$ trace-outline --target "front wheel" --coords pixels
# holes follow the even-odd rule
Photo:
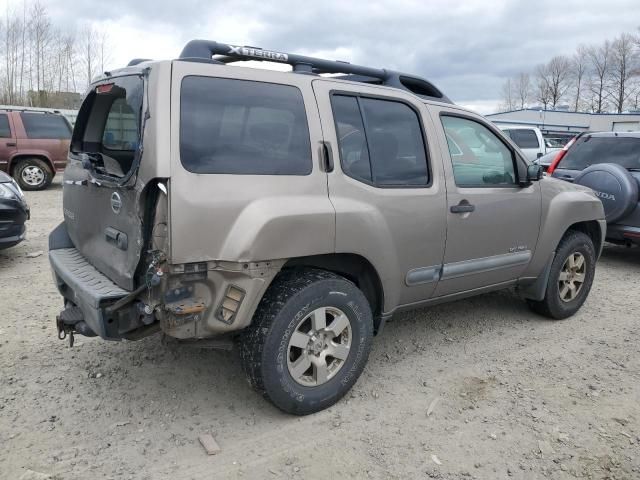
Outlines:
[[[310,414],[333,405],[351,388],[360,375],[367,361],[372,342],[373,324],[371,309],[364,295],[351,281],[330,272],[313,269],[296,269],[279,275],[266,293],[257,310],[251,326],[246,329],[241,337],[240,352],[243,365],[252,386],[284,412],[300,415]]]
[[[577,312],[585,301],[590,291],[595,273],[596,256],[593,241],[589,236],[582,232],[571,230],[563,238],[558,247],[550,272],[544,299],[540,301],[528,300],[529,307],[535,312],[553,319],[563,319],[571,316]]]

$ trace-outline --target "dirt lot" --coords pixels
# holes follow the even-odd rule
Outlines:
[[[350,395],[329,410],[303,418],[284,415],[250,390],[238,365],[236,353],[163,346],[158,335],[136,343],[117,343],[79,337],[73,350],[56,338],[54,319],[62,304],[51,280],[46,253],[48,231],[62,220],[60,180],[50,190],[28,194],[32,212],[27,242],[0,254],[0,479],[37,478],[81,479],[346,478],[476,478],[480,479],[585,478],[639,479],[640,467],[640,250],[608,246],[599,264],[592,294],[577,317],[556,323],[533,315],[512,292],[498,293],[398,316],[376,340],[367,368]],[[213,432],[223,452],[207,457],[198,441],[199,434]]]

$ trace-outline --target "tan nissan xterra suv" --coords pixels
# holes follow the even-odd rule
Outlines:
[[[89,89],[75,124],[63,186],[64,222],[51,233],[49,258],[65,305],[57,320],[59,338],[75,334],[133,340],[158,332],[181,341],[238,342],[242,362],[252,385],[283,411],[305,415],[332,405],[352,387],[365,366],[374,335],[395,312],[515,286],[535,311],[557,320],[574,314],[587,298],[606,231],[602,203],[589,189],[542,176],[541,167],[529,164],[510,140],[485,118],[454,105],[427,80],[396,72],[260,49],[199,40],[188,43],[177,61],[134,60],[124,69],[104,73]],[[291,64],[293,73],[233,66],[239,60],[258,60]]]

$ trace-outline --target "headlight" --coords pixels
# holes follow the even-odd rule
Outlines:
[[[14,187],[10,184],[6,183],[0,183],[0,198],[9,199],[15,199],[17,200],[21,198],[19,191]]]

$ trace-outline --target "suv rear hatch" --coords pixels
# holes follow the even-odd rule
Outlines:
[[[67,232],[74,245],[84,258],[121,288],[132,291],[135,286],[134,278],[144,244],[142,220],[144,216],[141,186],[137,185],[137,171],[142,153],[143,107],[145,80],[142,74],[103,79],[93,85],[80,108],[72,138],[68,164],[64,174],[63,209]]]

